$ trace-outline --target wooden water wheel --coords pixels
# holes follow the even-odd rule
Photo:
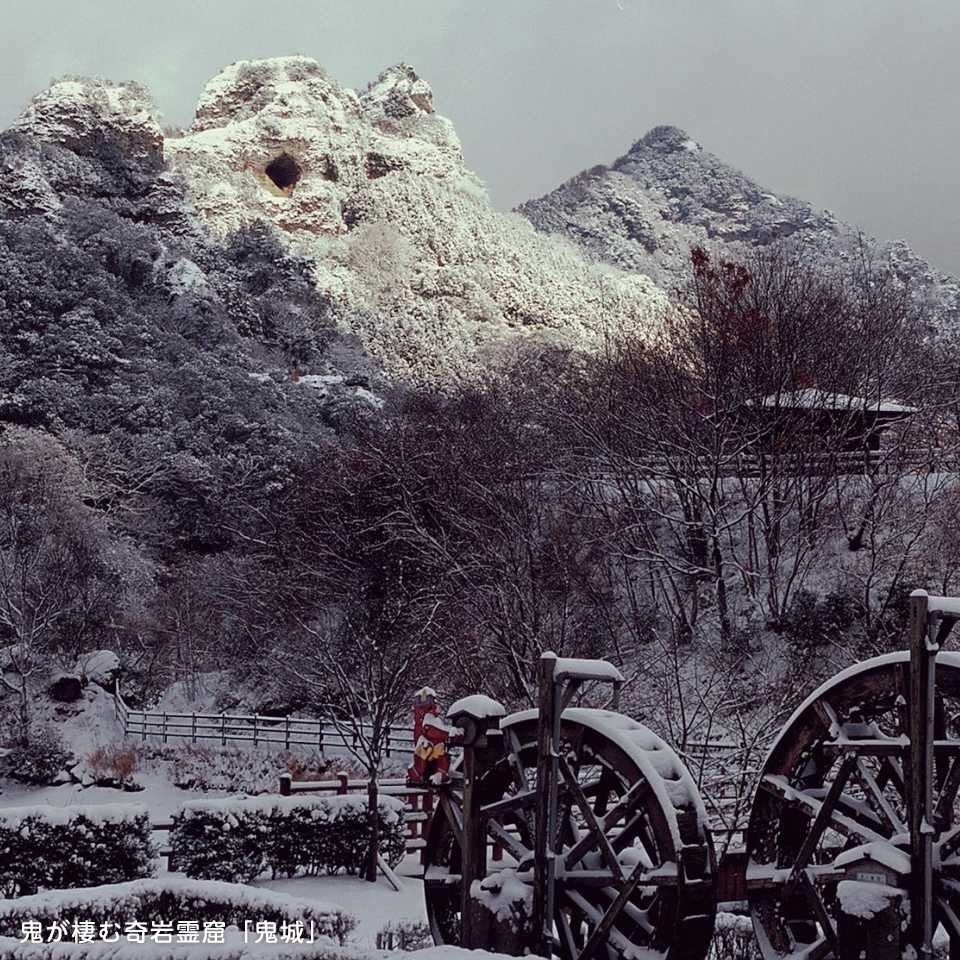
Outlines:
[[[807,699],[786,724],[763,766],[748,828],[748,897],[759,944],[766,959],[798,955],[814,960],[842,953],[838,932],[852,863],[876,864],[876,881],[904,890],[904,917],[910,917],[910,939],[921,953],[939,924],[951,940],[951,957],[960,956],[960,684],[960,654],[938,650],[958,615],[947,600],[940,611],[924,595],[913,598],[913,661],[907,651],[865,661],[831,679]]]
[[[540,781],[542,728],[535,710],[507,718],[478,755],[469,797],[465,801],[462,770],[440,793],[440,807],[430,826],[425,853],[425,892],[429,920],[436,943],[461,944],[465,904],[464,849],[471,849],[463,825],[479,821],[482,833],[474,847],[475,874],[482,896],[525,918],[528,928],[510,952],[530,947],[570,960],[592,957],[704,957],[711,934],[714,914],[714,858],[702,806],[694,784],[674,750],[640,723],[606,710],[575,708],[563,710],[554,729],[557,760],[556,813],[550,828],[547,813],[548,784]],[[537,893],[538,833],[549,832],[540,844],[554,864],[549,891]],[[510,947],[486,934],[475,939],[503,951]],[[536,899],[549,911],[538,934]]]

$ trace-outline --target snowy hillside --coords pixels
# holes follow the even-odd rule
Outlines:
[[[861,231],[826,210],[817,210],[804,201],[770,191],[708,151],[685,131],[667,125],[653,128],[610,166],[601,164],[580,173],[545,196],[527,201],[518,208],[539,230],[571,240],[596,259],[647,275],[670,292],[687,276],[691,246],[724,247],[734,254],[787,239],[802,246],[804,258],[827,268],[857,255]],[[886,243],[866,238],[866,251],[891,265],[899,277],[913,285],[916,296],[930,308],[933,325],[955,331],[960,323],[960,281],[937,271],[901,241]]]

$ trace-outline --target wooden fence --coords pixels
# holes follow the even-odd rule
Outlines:
[[[421,856],[426,840],[426,831],[433,811],[434,795],[429,789],[408,786],[406,780],[401,778],[378,779],[378,789],[381,794],[400,798],[405,805],[404,821],[407,827],[406,844],[407,853],[419,852]],[[313,781],[293,781],[291,775],[280,775],[278,792],[283,796],[305,793],[366,794],[367,781],[362,779],[350,779],[346,773],[339,773],[335,780]],[[171,872],[176,869],[169,840],[169,834],[173,826],[171,821],[151,823],[160,855],[168,859],[168,868]]]
[[[420,851],[421,855],[426,842],[426,832],[434,807],[434,794],[429,788],[411,786],[402,778],[377,780],[378,792],[382,795],[393,796],[403,801],[406,807],[404,820],[407,827],[406,848],[408,853]],[[339,773],[336,780],[314,781],[294,781],[290,775],[286,774],[280,776],[279,791],[282,796],[304,793],[366,794],[368,781],[361,779],[350,779],[346,773]]]
[[[124,736],[166,743],[172,740],[217,743],[223,746],[229,743],[246,743],[288,749],[294,746],[312,747],[320,751],[348,753],[357,745],[357,734],[344,725],[328,720],[291,717],[272,717],[260,715],[184,713],[139,710],[129,707],[117,687],[114,692],[115,713],[123,728]],[[385,757],[406,757],[412,755],[414,743],[411,728],[399,727],[387,731]]]

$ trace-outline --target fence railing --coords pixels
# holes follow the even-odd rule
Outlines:
[[[195,743],[210,742],[225,745],[229,743],[246,743],[288,749],[294,746],[312,747],[320,751],[331,750],[348,752],[358,744],[358,735],[346,725],[323,719],[221,713],[217,714],[197,712],[185,713],[140,710],[129,707],[116,687],[114,694],[116,717],[122,724],[124,736],[166,743],[172,740]],[[399,727],[386,731],[385,757],[412,755],[414,745],[412,729]],[[368,733],[373,729],[370,725],[361,725],[360,733]]]
[[[406,848],[408,853],[419,851],[421,855],[426,843],[426,832],[434,807],[434,795],[428,787],[410,786],[404,778],[381,778],[377,780],[377,791],[382,795],[394,796],[406,805],[405,822],[407,827]],[[279,792],[283,797],[299,793],[335,793],[340,795],[366,793],[368,785],[366,780],[349,778],[346,773],[339,773],[336,780],[312,781],[294,781],[290,775],[280,775]]]

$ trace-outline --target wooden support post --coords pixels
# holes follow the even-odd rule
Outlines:
[[[290,750],[290,718],[288,714],[285,719],[285,737],[284,742],[285,746],[285,750]]]
[[[196,712],[192,712],[191,737],[191,742],[196,745],[197,739],[197,717]]]
[[[162,715],[162,739],[163,743],[167,743],[167,715],[165,711]]]
[[[338,784],[337,795],[344,795],[348,793],[348,773],[341,771],[337,773]]]
[[[933,774],[935,661],[938,650],[930,624],[927,592],[919,590],[911,593],[910,608],[911,697],[910,710],[910,803],[911,871],[910,882],[911,920],[911,942],[920,960],[928,960],[932,956],[933,916],[933,881],[932,870],[933,848]]]
[[[432,791],[429,791],[423,795],[423,807],[429,818],[422,824],[422,834],[425,839],[428,835],[428,830],[433,813],[434,807],[434,795]],[[426,861],[426,845],[420,848],[420,862],[423,866]]]
[[[474,882],[483,879],[486,874],[486,839],[484,826],[479,815],[479,798],[476,793],[477,759],[477,743],[463,743],[463,796],[462,815],[463,819],[462,884],[462,945],[468,949],[484,948],[487,944],[479,942],[483,932],[477,928],[479,919],[477,906],[473,900],[471,888]]]
[[[279,791],[281,796],[290,796],[292,793],[292,778],[291,774],[287,773],[285,774],[281,774],[279,780]]]
[[[557,657],[551,652],[545,652],[540,659],[539,714],[537,766],[537,789],[540,800],[536,810],[534,866],[533,935],[534,939],[533,952],[548,958],[552,952],[552,930],[554,911],[554,885],[555,865],[553,843],[555,837],[558,808],[558,780],[559,716],[554,678]]]
[[[221,745],[224,746],[226,742],[226,728],[225,713],[221,713],[220,719],[221,721]]]

